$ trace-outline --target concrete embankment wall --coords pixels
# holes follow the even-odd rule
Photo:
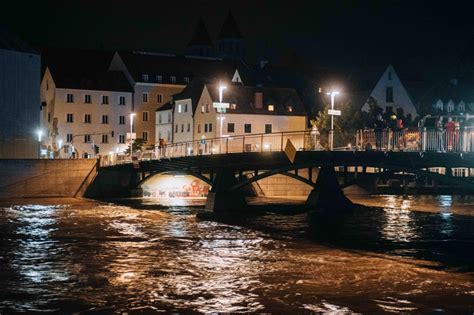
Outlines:
[[[6,159],[0,161],[0,199],[19,198],[63,197],[78,197],[82,196],[89,185],[94,179],[97,173],[96,164],[96,160],[90,159],[64,160],[28,159]]]

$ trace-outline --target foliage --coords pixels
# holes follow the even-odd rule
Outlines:
[[[142,151],[146,143],[146,141],[145,140],[141,138],[138,138],[133,141],[133,152],[137,152]],[[125,152],[126,154],[130,154],[130,145],[129,145]]]

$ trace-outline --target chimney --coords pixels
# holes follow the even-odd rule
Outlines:
[[[255,92],[254,96],[254,100],[255,108],[257,109],[261,109],[263,105],[263,94],[260,90],[260,92]]]

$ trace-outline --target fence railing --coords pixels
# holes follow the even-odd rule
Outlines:
[[[452,131],[421,128],[406,129],[397,131],[389,129],[382,129],[378,130],[370,129],[359,130],[352,134],[334,134],[334,151],[347,150],[374,151],[435,152],[474,152],[474,127],[456,128]],[[150,151],[142,153],[137,160],[157,160],[192,156],[252,152],[267,152],[284,151],[289,139],[297,151],[306,151],[327,150],[328,135],[310,130],[302,131],[257,134],[233,136],[219,138],[203,139],[172,144]],[[122,155],[106,155],[101,158],[101,166],[108,166],[126,163],[131,163],[131,159]]]

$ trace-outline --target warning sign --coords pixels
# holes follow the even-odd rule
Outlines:
[[[296,158],[296,153],[297,151],[295,147],[292,143],[290,139],[287,139],[286,145],[285,148],[285,153],[292,164],[293,162],[294,164],[295,156]]]

